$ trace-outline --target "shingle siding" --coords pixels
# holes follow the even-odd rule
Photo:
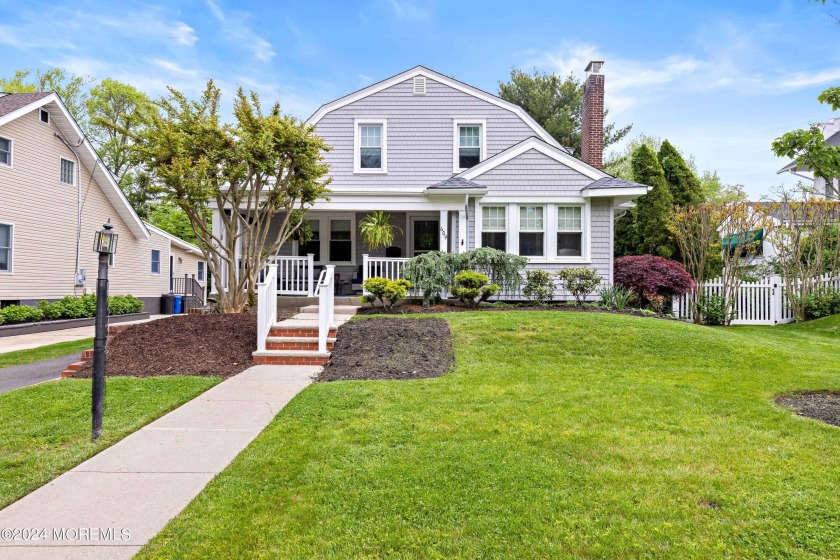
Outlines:
[[[532,149],[474,178],[473,181],[488,188],[488,195],[501,196],[527,195],[566,196],[579,196],[582,189],[592,182],[592,179],[560,163],[537,151]]]
[[[513,112],[477,98],[431,79],[427,79],[427,95],[413,95],[411,78],[400,83],[328,113],[316,124],[316,131],[334,148],[324,156],[331,167],[330,175],[333,179],[330,188],[336,191],[366,188],[394,191],[418,191],[453,175],[453,119],[476,118],[487,120],[485,159],[535,134],[532,128]],[[387,118],[387,174],[353,173],[354,141],[354,119],[366,117]]]

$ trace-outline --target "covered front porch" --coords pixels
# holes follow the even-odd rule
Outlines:
[[[400,277],[404,263],[410,258],[429,251],[461,252],[467,250],[469,225],[469,197],[461,194],[432,201],[424,196],[422,202],[405,197],[390,204],[380,198],[355,202],[350,209],[351,203],[340,196],[307,212],[305,220],[312,233],[310,240],[304,241],[296,236],[285,243],[274,258],[278,266],[277,295],[312,296],[321,271],[328,265],[334,266],[336,295],[352,295],[361,293],[364,280],[371,276]],[[365,217],[375,210],[381,210],[390,215],[390,222],[395,228],[393,243],[388,247],[371,250],[365,242],[359,227]]]

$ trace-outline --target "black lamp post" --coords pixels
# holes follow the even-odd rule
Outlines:
[[[95,235],[93,250],[99,254],[98,263],[98,274],[96,294],[96,305],[92,389],[92,439],[96,441],[101,435],[105,386],[106,347],[108,326],[108,268],[110,256],[116,253],[118,235],[110,230],[114,228],[109,221]]]

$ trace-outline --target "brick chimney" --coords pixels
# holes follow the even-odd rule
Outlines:
[[[604,61],[590,61],[585,70],[587,75],[584,87],[582,110],[581,137],[581,159],[590,165],[599,169],[603,166],[604,102],[604,75],[600,73]]]

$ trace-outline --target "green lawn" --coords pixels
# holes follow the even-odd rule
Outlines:
[[[0,394],[0,508],[4,507],[153,420],[196,396],[218,382],[219,378],[193,377],[121,378],[108,378],[102,437],[97,443],[90,442],[90,424],[91,380],[69,379],[41,384]]]
[[[840,430],[775,406],[774,394],[797,390],[840,389],[840,316],[808,324],[765,328],[710,328],[669,321],[594,313],[498,312],[436,315],[452,322],[458,368],[440,379],[390,382],[339,382],[311,385],[288,405],[270,426],[139,554],[139,558],[669,558],[840,558]]]
[[[82,339],[82,340],[58,343],[39,347],[31,349],[0,353],[0,368],[26,364],[38,361],[51,359],[76,353],[80,353],[84,350],[93,348],[93,338]]]

